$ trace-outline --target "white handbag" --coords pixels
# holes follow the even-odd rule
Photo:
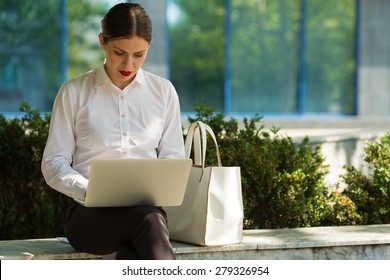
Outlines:
[[[222,166],[217,141],[212,129],[208,125],[199,121],[191,124],[189,128],[185,143],[186,157],[190,158],[192,143],[194,139],[194,165],[192,166],[183,202],[181,206],[165,207],[168,218],[168,226],[171,240],[206,246],[213,246],[240,243],[242,239],[243,223],[243,208],[240,167],[226,167]],[[214,143],[217,154],[218,166],[205,166],[207,140],[206,133],[210,135]]]

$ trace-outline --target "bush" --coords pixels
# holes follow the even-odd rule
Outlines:
[[[0,239],[31,238],[45,237],[63,235],[62,229],[66,208],[69,201],[65,196],[53,190],[47,186],[42,176],[40,168],[43,150],[46,142],[50,121],[49,116],[41,117],[37,111],[31,110],[27,103],[23,103],[21,107],[21,111],[26,112],[25,116],[20,119],[15,119],[9,120],[0,114],[0,141],[1,145],[0,154]]]
[[[371,215],[362,210],[366,202],[359,195],[353,196],[351,192],[344,194],[337,191],[330,192],[324,181],[324,177],[329,171],[320,152],[320,146],[312,147],[308,138],[297,144],[289,137],[280,135],[279,129],[274,128],[267,132],[261,124],[261,117],[257,116],[243,120],[244,128],[239,128],[238,121],[233,118],[227,120],[224,115],[207,106],[197,105],[197,113],[195,118],[189,118],[190,122],[199,119],[210,125],[216,134],[221,154],[223,164],[227,166],[241,166],[245,222],[245,228],[274,228],[356,224],[362,222],[357,210],[365,217]],[[0,239],[40,238],[63,235],[63,224],[67,208],[71,199],[47,186],[41,173],[41,158],[48,134],[50,117],[41,115],[24,103],[20,110],[26,113],[22,119],[6,119],[0,114]],[[207,152],[208,164],[216,164],[215,149],[209,144]],[[385,181],[389,177],[380,176]],[[386,201],[380,201],[381,205],[385,205]],[[380,217],[389,217],[381,213]],[[373,196],[372,191],[366,196]],[[379,202],[374,201],[372,207]]]
[[[356,203],[357,212],[362,216],[363,224],[377,224],[390,223],[390,151],[389,147],[390,135],[389,133],[378,141],[374,142],[368,141],[364,149],[365,154],[364,159],[372,173],[368,175],[364,175],[353,166],[345,165],[344,168],[347,172],[342,177],[347,186],[343,193]]]
[[[200,120],[210,125],[216,134],[223,164],[227,166],[241,166],[245,221],[245,228],[273,228],[352,224],[360,222],[360,217],[356,214],[353,202],[348,198],[343,196],[337,191],[329,192],[329,187],[324,184],[325,175],[329,173],[329,167],[324,164],[324,159],[320,152],[320,146],[312,147],[308,138],[303,139],[301,143],[297,144],[289,137],[280,135],[278,128],[272,128],[270,132],[264,130],[264,125],[260,125],[261,117],[255,116],[250,119],[243,118],[244,128],[238,130],[238,122],[234,119],[227,120],[222,113],[217,113],[211,108],[197,104],[197,114],[195,118],[188,118],[189,122]],[[211,159],[210,164],[216,164],[215,160],[216,156],[213,147],[208,147],[207,154],[207,160]]]

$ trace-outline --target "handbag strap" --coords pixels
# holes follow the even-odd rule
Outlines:
[[[193,143],[193,139],[195,138],[194,145],[194,164],[197,165],[201,165],[201,159],[200,146],[201,146],[200,142],[199,133],[199,129],[195,131],[198,125],[197,122],[193,122],[189,127],[187,133],[187,135],[185,141],[185,158],[190,159],[191,152],[191,148]],[[195,153],[195,150],[197,150],[197,153]]]
[[[192,143],[194,140],[194,165],[201,165],[204,170],[206,156],[207,140],[207,134],[210,135],[216,149],[217,160],[218,162],[218,166],[222,166],[221,158],[217,141],[214,133],[210,126],[200,121],[196,121],[191,124],[188,130],[187,136],[185,142],[185,148],[186,158],[190,158]]]

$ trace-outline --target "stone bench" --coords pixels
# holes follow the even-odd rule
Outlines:
[[[240,260],[291,260],[295,259],[320,260],[332,259],[336,260],[379,259],[390,259],[390,225],[369,225],[363,226],[321,227],[308,228],[245,230],[243,240],[240,244],[210,247],[205,247],[176,242],[172,242],[177,259],[186,260],[224,259],[229,260],[235,259]],[[0,241],[0,259],[13,260],[38,259],[42,260],[61,259],[103,259],[112,258],[112,256],[99,256],[76,251],[67,243],[57,238],[49,238],[47,239],[8,240]]]

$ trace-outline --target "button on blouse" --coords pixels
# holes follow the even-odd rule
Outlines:
[[[89,177],[90,162],[95,158],[184,158],[184,146],[181,125],[179,101],[177,94],[172,84],[167,80],[140,69],[132,83],[122,91],[111,82],[106,73],[102,64],[100,67],[64,83],[57,94],[52,110],[50,130],[42,161],[42,172],[48,184],[55,189],[75,199],[84,199]]]

